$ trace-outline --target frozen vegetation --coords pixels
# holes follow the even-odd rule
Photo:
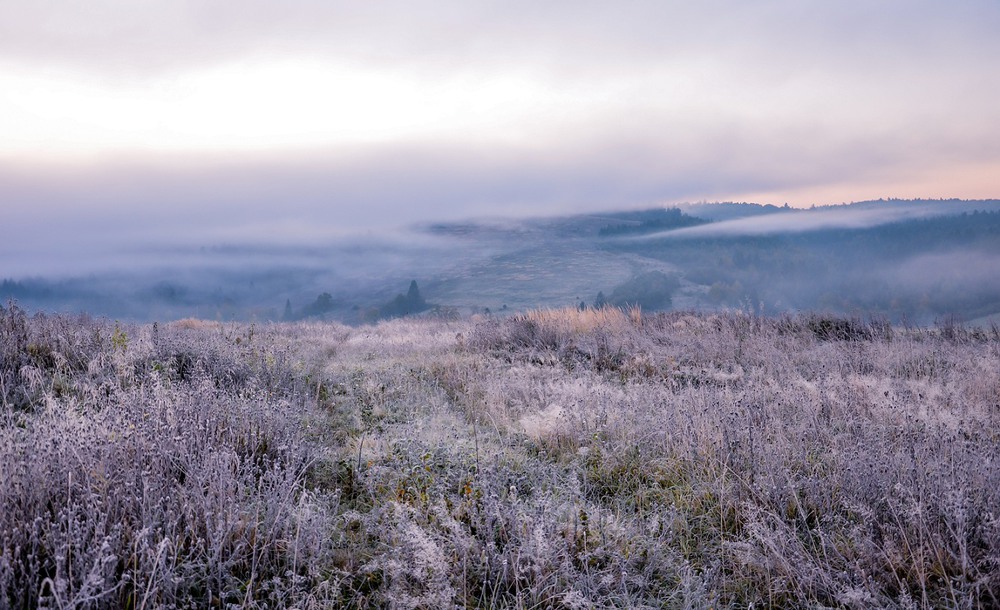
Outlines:
[[[475,320],[403,319],[353,329],[333,323],[221,324],[190,320],[159,325],[122,325],[80,317],[33,315],[7,304],[0,319],[0,608],[299,607],[491,608],[708,607],[976,608],[1000,605],[1000,333],[947,325],[926,329],[894,327],[878,321],[816,316],[766,318],[745,313],[641,315],[616,309],[558,310]]]

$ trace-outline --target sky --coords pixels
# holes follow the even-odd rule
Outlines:
[[[536,2],[173,0],[0,1],[0,277],[29,273],[47,256],[47,270],[87,257],[109,261],[124,249],[147,245],[210,245],[224,243],[315,243],[422,222],[488,216],[545,215],[719,200],[808,206],[889,197],[993,198],[1000,194],[1000,2],[993,0],[700,1]]]

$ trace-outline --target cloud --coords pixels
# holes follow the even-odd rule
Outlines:
[[[574,64],[647,62],[652,58],[681,58],[690,53],[754,54],[785,58],[778,66],[806,65],[820,58],[833,65],[873,51],[896,52],[936,53],[944,48],[959,52],[995,45],[993,34],[1000,12],[994,1],[980,0],[943,5],[926,0],[871,3],[859,0],[823,5],[806,5],[789,0],[746,3],[730,0],[693,3],[676,1],[576,2],[405,2],[401,0],[375,3],[305,0],[276,4],[262,0],[192,0],[133,2],[118,0],[94,0],[85,4],[3,2],[6,18],[0,28],[0,54],[127,71],[141,65],[146,70],[220,61],[257,52],[347,55],[367,63],[430,60],[446,64],[488,62],[509,63],[536,60],[558,66]]]
[[[66,133],[80,131],[80,147],[99,139],[113,151],[144,146],[159,150],[254,147],[267,150],[349,145],[359,138],[412,142],[430,137],[472,139],[515,133],[545,139],[630,117],[653,139],[672,138],[678,125],[730,125],[753,130],[798,129],[802,148],[823,148],[830,134],[859,139],[874,136],[912,146],[995,147],[1000,114],[992,102],[1000,91],[996,80],[987,77],[998,69],[1000,10],[995,2],[850,2],[808,6],[786,0],[748,4],[740,2],[595,2],[371,3],[302,1],[281,4],[252,0],[234,5],[230,0],[131,2],[95,0],[87,5],[9,2],[0,29],[0,60],[5,73],[25,76],[5,84],[10,92],[3,116],[22,115],[4,126],[7,138],[22,125],[33,125],[20,139],[70,147]],[[51,83],[32,98],[21,94],[40,81]],[[42,113],[51,129],[32,123],[32,112]],[[53,108],[36,110],[48,97]]]
[[[115,157],[101,162],[48,164],[0,163],[0,188],[5,204],[5,221],[0,226],[0,268],[22,274],[71,264],[76,269],[101,260],[114,261],[121,251],[136,245],[183,245],[193,247],[227,244],[324,245],[351,235],[392,232],[418,223],[486,216],[517,217],[600,211],[706,199],[727,199],[730,193],[850,182],[893,164],[878,141],[844,142],[804,151],[794,145],[794,129],[784,142],[771,133],[769,141],[753,130],[723,127],[686,131],[679,125],[670,139],[651,139],[625,125],[611,131],[567,135],[565,141],[491,146],[431,141],[406,145],[373,145],[348,151],[318,150],[298,154],[214,155],[136,155]],[[846,216],[809,215],[812,220],[796,228],[769,225],[714,224],[705,231],[763,232],[848,222]],[[878,222],[872,214],[858,214],[857,223]]]
[[[0,1],[0,192],[6,221],[0,225],[0,265],[31,270],[30,253],[82,265],[78,252],[115,254],[131,243],[205,244],[243,242],[319,244],[348,234],[471,216],[543,215],[701,200],[761,197],[765,202],[805,204],[883,196],[936,171],[956,178],[910,196],[986,196],[1000,161],[1000,80],[1000,4],[984,0],[945,4],[928,0],[805,4],[791,0],[679,2],[405,2],[168,0],[94,0],[85,4]]]
[[[891,202],[875,206],[866,204],[857,206],[843,207],[832,206],[813,209],[796,209],[727,220],[701,225],[632,237],[620,238],[630,240],[641,240],[670,238],[752,236],[792,233],[803,233],[833,229],[864,229],[902,221],[920,219],[980,209],[995,210],[1000,209],[999,203],[995,200],[988,203],[968,202],[954,203],[947,208],[935,203],[917,204],[908,201],[906,205],[893,206]]]

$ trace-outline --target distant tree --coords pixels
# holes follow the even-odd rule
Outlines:
[[[406,297],[407,304],[416,311],[426,305],[426,303],[421,294],[415,280],[412,279]]]
[[[421,312],[429,308],[429,306],[421,294],[418,286],[415,280],[412,280],[406,295],[399,294],[385,305],[380,308],[381,316],[388,318],[405,316]]]
[[[328,311],[333,308],[333,300],[332,295],[324,292],[318,296],[314,304],[314,308],[319,312],[323,312]]]
[[[387,306],[382,308],[384,314],[391,316],[395,315],[404,316],[411,312],[408,304],[409,302],[406,296],[398,294]]]
[[[335,309],[337,305],[331,294],[324,292],[317,296],[316,300],[303,309],[302,314],[303,317],[314,316],[319,316],[327,313]]]
[[[677,208],[639,211],[620,215],[625,222],[606,226],[599,230],[599,236],[611,236],[627,234],[647,233],[700,225],[708,222],[703,219],[687,215]]]
[[[603,292],[604,291],[599,291],[595,299],[594,304],[594,308],[601,308],[607,304],[607,299]]]
[[[286,299],[286,303],[284,309],[283,320],[288,321],[292,320],[293,316],[293,312],[291,304],[290,299]]]

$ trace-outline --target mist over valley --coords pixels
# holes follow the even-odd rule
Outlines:
[[[354,324],[403,315],[464,315],[569,306],[638,306],[647,311],[745,309],[771,314],[811,310],[848,315],[879,315],[893,322],[928,324],[945,317],[983,324],[1000,312],[1000,203],[993,200],[888,200],[801,209],[754,204],[690,204],[674,207],[537,218],[475,219],[456,222],[423,222],[395,232],[361,233],[303,245],[290,242],[150,246],[132,245],[110,253],[116,264],[99,261],[60,275],[47,268],[1,279],[0,299],[13,299],[29,310],[89,313],[110,318],[147,321],[194,317],[215,320],[272,320],[325,319]],[[404,311],[390,304],[415,279],[426,307]]]

